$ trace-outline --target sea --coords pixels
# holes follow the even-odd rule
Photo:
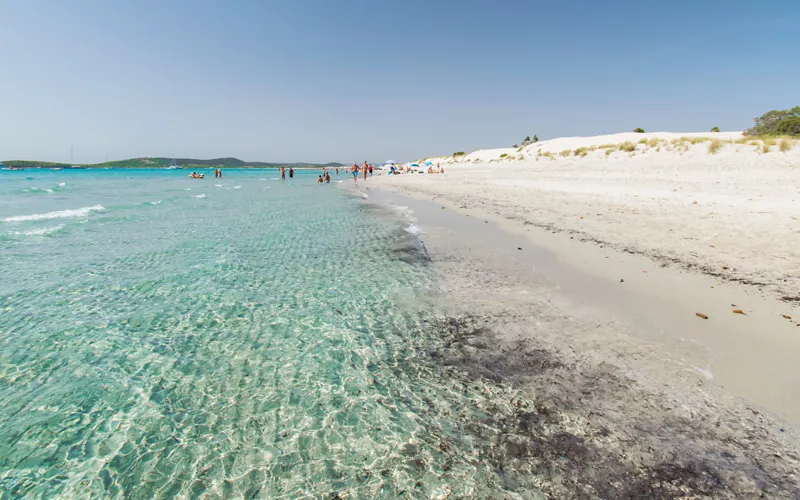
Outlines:
[[[294,179],[281,181],[276,170],[225,169],[223,178],[190,179],[186,170],[38,170],[0,171],[0,490],[3,498],[378,498],[458,498],[505,492],[515,497],[531,497],[490,459],[493,420],[484,414],[487,404],[514,398],[504,387],[491,390],[430,355],[442,348],[442,314],[434,306],[435,280],[419,232],[403,209],[372,205],[362,185],[358,189],[343,171],[328,184],[317,184],[317,171],[298,171]]]

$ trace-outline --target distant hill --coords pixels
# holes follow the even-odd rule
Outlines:
[[[340,167],[344,164],[333,162],[319,164],[298,162],[294,163],[252,162],[247,162],[233,157],[209,159],[177,158],[149,157],[143,157],[92,164],[80,164],[75,166],[90,168],[164,168],[174,165],[186,168],[197,167],[243,167],[264,168],[287,167]],[[38,168],[70,168],[70,164],[63,163],[26,160],[7,160],[0,163],[9,167]]]

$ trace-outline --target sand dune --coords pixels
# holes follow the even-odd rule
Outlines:
[[[768,142],[743,138],[741,132],[714,133],[627,133],[603,136],[562,138],[539,142],[524,148],[481,150],[458,157],[429,158],[448,167],[446,175],[408,175],[382,178],[379,183],[442,198],[464,208],[480,208],[489,214],[558,231],[570,231],[578,239],[592,241],[627,252],[642,253],[667,264],[692,268],[730,280],[746,282],[790,301],[800,298],[800,141]]]

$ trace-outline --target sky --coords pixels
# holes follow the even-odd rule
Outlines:
[[[549,1],[521,0],[358,0],[214,1],[0,0],[0,160],[27,159],[84,163],[144,156],[208,158],[232,156],[251,161],[354,162],[410,159],[485,148],[508,147],[535,133],[540,139],[624,132],[640,126],[648,131],[743,130],[765,111],[800,105],[800,3],[796,0]]]

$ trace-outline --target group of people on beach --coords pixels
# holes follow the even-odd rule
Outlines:
[[[389,172],[390,175],[394,174],[394,175],[406,173],[422,173],[422,170],[412,170],[411,166],[407,165],[405,167],[401,166],[399,168],[394,165],[391,165]],[[427,171],[428,174],[444,174],[445,172],[444,168],[437,164],[435,170],[431,164],[428,168]]]
[[[359,167],[355,161],[350,169],[353,176],[354,182],[357,182],[358,176],[360,171],[363,177],[364,181],[366,181],[368,175],[372,177],[374,168],[371,164],[368,164],[365,160],[359,169]]]
[[[374,166],[365,161],[360,167],[355,161],[350,169],[353,176],[354,182],[357,182],[359,173],[361,173],[365,181],[368,176],[372,176],[374,171]],[[331,178],[327,167],[323,167],[323,173],[318,178],[317,183],[331,183]],[[287,176],[287,171],[285,167],[279,167],[280,180],[286,180]],[[214,178],[222,178],[223,174],[221,169],[218,168],[214,170]],[[291,166],[288,170],[288,176],[291,180],[294,176],[294,170]],[[193,172],[190,177],[202,178],[202,174],[197,174]],[[338,166],[335,170],[336,176],[340,175]]]

